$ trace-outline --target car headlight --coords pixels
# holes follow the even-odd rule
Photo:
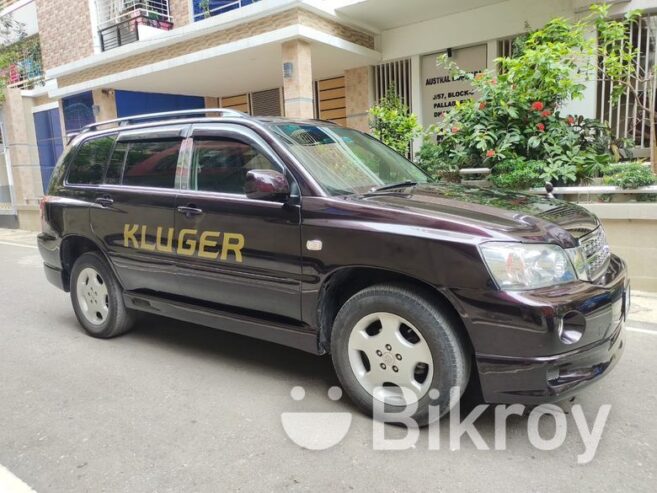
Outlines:
[[[569,254],[563,249],[557,245],[545,244],[530,244],[499,242],[489,242],[481,245],[480,249],[485,262],[492,276],[500,289],[509,290],[524,290],[533,289],[575,281],[580,277],[574,267]],[[579,262],[581,258],[578,253],[574,252]]]

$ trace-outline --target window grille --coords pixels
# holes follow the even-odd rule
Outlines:
[[[650,148],[650,135],[649,114],[637,105],[628,88],[618,101],[613,104],[610,101],[610,95],[614,87],[609,81],[604,80],[604,59],[599,61],[601,71],[597,87],[597,94],[596,117],[608,123],[615,138],[631,139],[638,148]],[[639,77],[632,77],[630,81],[640,96],[643,106],[649,106],[650,97],[647,85],[642,85],[639,81],[640,75],[653,69],[656,62],[657,24],[657,15],[642,16],[637,23],[631,25],[630,39],[634,47],[638,49],[640,54],[636,61],[635,72]]]
[[[411,59],[402,59],[381,64],[374,67],[375,101],[378,103],[386,94],[389,88],[393,87],[404,104],[411,110]]]

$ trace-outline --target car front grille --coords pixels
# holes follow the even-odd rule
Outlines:
[[[603,226],[600,226],[595,230],[579,239],[579,242],[583,250],[586,261],[586,267],[590,279],[595,280],[601,276],[606,270],[608,266],[610,257],[610,252]]]

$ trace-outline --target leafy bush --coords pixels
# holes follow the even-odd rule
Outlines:
[[[543,163],[539,161],[528,161],[523,158],[518,158],[514,160],[508,160],[498,164],[494,168],[490,178],[491,181],[496,187],[517,190],[521,190],[534,187],[542,186],[544,182],[541,177],[543,167]]]
[[[409,109],[401,100],[396,93],[394,87],[391,87],[377,105],[371,108],[369,112],[371,118],[370,125],[372,131],[372,135],[401,154],[407,155],[411,141],[420,134],[421,128],[417,120],[417,116],[409,111]]]
[[[438,148],[430,139],[425,138],[421,147],[416,155],[415,164],[429,175],[450,182],[460,182],[461,178],[459,174],[459,168],[454,164],[442,159],[438,152]]]
[[[440,62],[450,68],[453,76],[469,80],[481,99],[461,101],[450,111],[446,113],[443,121],[430,129],[430,134],[435,136],[435,144],[428,138],[426,146],[433,145],[433,149],[424,149],[422,159],[429,156],[437,162],[443,162],[458,168],[471,167],[487,167],[493,170],[493,182],[497,185],[520,187],[524,183],[536,183],[535,174],[543,181],[550,181],[557,185],[569,184],[591,177],[602,176],[607,166],[614,158],[610,150],[612,143],[611,133],[606,125],[597,120],[560,114],[560,107],[564,101],[582,98],[584,87],[581,72],[582,58],[593,52],[594,42],[586,36],[587,24],[559,18],[551,21],[542,28],[526,35],[514,45],[514,56],[497,59],[502,72],[498,75],[488,71],[475,75],[461,70],[444,56]],[[424,162],[428,170],[438,165]],[[507,179],[502,176],[508,173],[513,174]]]
[[[609,185],[619,186],[624,189],[635,189],[640,187],[653,185],[657,182],[657,178],[652,172],[650,168],[638,163],[632,163],[632,164],[614,167],[610,170],[610,174],[604,178],[604,182]]]

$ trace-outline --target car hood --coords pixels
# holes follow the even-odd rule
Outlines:
[[[599,226],[599,222],[595,215],[575,204],[542,196],[491,189],[450,184],[421,184],[414,187],[361,195],[351,196],[349,200],[361,201],[374,205],[446,220],[446,224],[454,224],[456,230],[463,230],[473,225],[478,231],[491,233],[485,236],[505,237],[525,241],[546,241],[558,243],[565,247],[576,246],[578,238],[590,232]]]

